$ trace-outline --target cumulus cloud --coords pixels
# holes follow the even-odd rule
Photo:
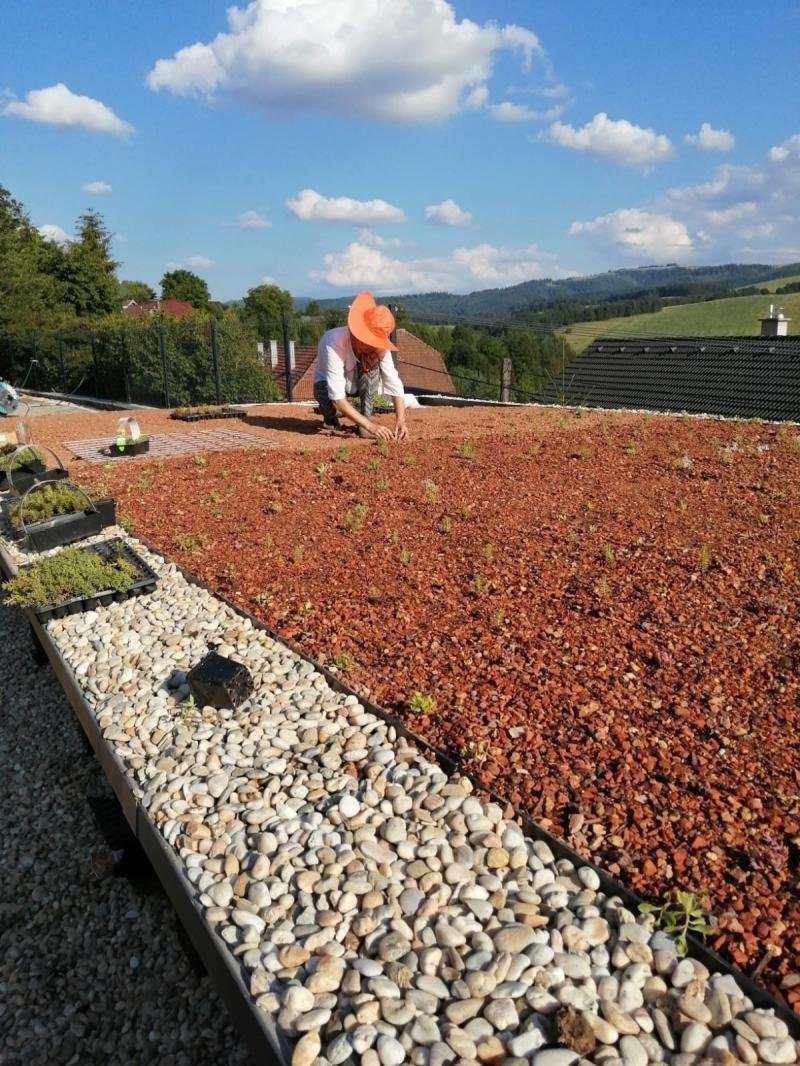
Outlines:
[[[774,146],[769,150],[768,157],[771,162],[778,163],[782,163],[793,156],[800,159],[800,134],[795,134],[780,145]]]
[[[524,70],[545,53],[535,33],[520,26],[457,20],[453,5],[445,0],[407,0],[389,5],[374,0],[255,0],[245,6],[227,8],[227,29],[209,42],[194,42],[170,57],[159,59],[146,78],[150,88],[185,95],[228,94],[257,109],[276,115],[311,110],[401,122],[422,123],[442,120],[468,107],[482,106],[496,56],[508,50],[520,56]]]
[[[530,108],[526,105],[506,101],[496,104],[488,105],[487,109],[491,117],[496,121],[511,123],[519,123],[541,121],[551,121],[559,117],[563,112],[564,108],[559,104],[543,111]]]
[[[703,122],[697,134],[687,134],[684,139],[688,143],[693,145],[704,151],[730,151],[735,145],[735,137],[727,130],[714,128],[707,122]]]
[[[685,224],[666,213],[635,208],[617,210],[589,221],[574,221],[568,231],[570,236],[585,235],[606,246],[610,245],[627,258],[631,258],[641,262],[681,261],[689,258],[693,251],[693,242]]]
[[[60,245],[60,246],[65,247],[74,240],[62,227],[55,224],[45,224],[38,227],[38,231],[44,239]]]
[[[86,183],[82,186],[82,190],[94,195],[108,194],[112,192],[112,186],[106,182],[98,180]]]
[[[244,230],[261,229],[270,228],[272,224],[262,213],[254,210],[248,210],[240,213],[237,218],[239,228]]]
[[[193,255],[188,257],[184,261],[185,265],[193,269],[207,269],[212,267],[216,264],[214,260],[204,255]]]
[[[297,196],[286,201],[286,208],[301,221],[326,221],[351,223],[358,225],[372,225],[382,223],[398,223],[406,221],[404,211],[381,199],[361,201],[346,197],[326,197],[312,189],[303,189]]]
[[[90,97],[73,93],[65,84],[59,83],[49,87],[28,92],[24,101],[12,100],[3,105],[1,113],[6,116],[16,117],[40,123],[77,128],[124,137],[133,132],[134,127],[121,119],[105,104]]]
[[[458,248],[448,256],[403,259],[387,253],[384,249],[362,241],[354,241],[341,251],[326,254],[321,269],[310,272],[312,279],[323,281],[334,287],[352,289],[365,287],[377,292],[422,291],[430,290],[465,291],[482,287],[509,285],[541,276],[558,277],[564,276],[555,256],[533,245],[515,248],[493,246],[489,244]]]
[[[464,210],[452,199],[447,199],[438,204],[430,205],[425,208],[425,220],[431,223],[449,226],[460,226],[469,225],[472,221],[472,214]]]
[[[623,119],[612,121],[605,112],[601,112],[580,129],[557,121],[541,136],[564,147],[583,152],[614,163],[650,170],[656,164],[670,157],[673,153],[672,143],[666,135],[656,133],[652,128],[643,128]]]

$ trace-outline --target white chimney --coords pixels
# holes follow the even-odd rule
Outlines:
[[[761,318],[761,336],[775,337],[788,335],[788,323],[792,320],[785,317],[782,308],[775,309],[771,303],[768,315]]]
[[[278,348],[276,340],[269,340],[270,354],[270,363],[272,368],[275,369],[278,364]]]

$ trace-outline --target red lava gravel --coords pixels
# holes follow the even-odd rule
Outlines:
[[[800,524],[800,429],[773,425],[632,415],[528,410],[450,416],[438,435],[387,448],[344,438],[307,454],[281,449],[143,464],[102,473],[139,532],[194,573],[340,672],[355,689],[406,718],[413,729],[455,756],[484,782],[643,895],[655,897],[671,886],[703,891],[718,926],[708,942],[800,1010],[800,626],[798,555]],[[435,698],[435,713],[413,715],[405,705],[415,691]]]

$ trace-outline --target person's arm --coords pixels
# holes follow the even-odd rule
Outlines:
[[[346,398],[333,400],[334,405],[339,413],[362,427],[372,435],[385,440],[391,440],[394,434],[386,427],[373,422],[367,418],[354,408],[352,404]]]
[[[404,398],[404,387],[394,364],[391,352],[386,351],[381,359],[380,370],[384,395],[392,399],[395,415],[396,426],[394,436],[398,441],[408,438],[408,431],[405,416],[406,408]]]

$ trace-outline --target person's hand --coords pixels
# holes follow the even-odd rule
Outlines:
[[[393,439],[394,435],[387,427],[373,423],[370,423],[368,429],[376,437],[382,440],[389,441]]]
[[[398,441],[403,440],[408,438],[408,429],[404,421],[397,424],[394,435],[394,439]]]

